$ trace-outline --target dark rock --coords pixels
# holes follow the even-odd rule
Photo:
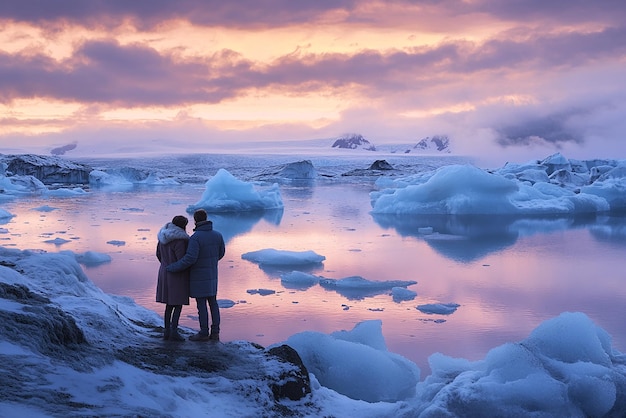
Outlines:
[[[64,357],[65,349],[75,349],[77,345],[86,343],[85,336],[72,317],[50,303],[48,299],[31,291],[24,286],[0,283],[0,298],[8,299],[23,305],[21,312],[0,311],[0,335],[17,344],[29,347],[34,351],[56,357]]]
[[[393,170],[393,167],[385,160],[377,160],[368,168],[371,170]]]
[[[300,357],[294,349],[285,345],[266,350],[258,344],[248,343],[249,347],[242,347],[242,343],[194,342],[176,342],[159,340],[130,345],[117,350],[114,357],[124,362],[154,373],[176,376],[218,374],[223,377],[239,381],[246,380],[265,381],[270,387],[276,401],[285,398],[299,400],[311,392],[309,374]],[[263,375],[261,364],[268,355],[288,365],[278,376]],[[244,349],[249,353],[243,355]]]
[[[287,363],[295,365],[297,370],[290,373],[282,373],[280,382],[272,385],[272,390],[276,400],[283,398],[287,398],[291,400],[300,400],[311,392],[309,374],[297,351],[291,347],[283,344],[283,345],[271,348],[267,353],[274,356]]]
[[[223,344],[216,344],[204,342],[195,342],[157,341],[149,343],[144,342],[140,345],[131,345],[121,348],[116,352],[115,357],[124,362],[155,373],[176,376],[185,376],[196,373],[214,373],[223,372],[241,360],[236,356]]]
[[[377,160],[371,164],[369,168],[365,169],[355,169],[348,172],[342,174],[342,176],[380,176],[385,175],[384,171],[390,171],[395,169],[385,160]]]
[[[12,285],[0,282],[0,298],[8,299],[19,302],[23,304],[44,304],[51,303],[49,299],[33,292],[25,286],[17,284],[16,285]],[[16,268],[15,264],[10,262],[2,261],[0,265],[7,267]]]

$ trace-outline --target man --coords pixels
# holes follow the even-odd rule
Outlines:
[[[166,271],[171,272],[178,272],[189,268],[190,286],[190,297],[196,298],[200,327],[200,331],[188,339],[192,341],[219,341],[220,321],[220,314],[217,302],[218,270],[218,262],[225,255],[225,247],[223,236],[217,231],[213,230],[213,223],[207,219],[207,214],[205,210],[199,209],[193,215],[195,223],[194,233],[190,238],[185,255],[179,260],[167,266]],[[211,325],[209,333],[209,323],[207,302],[211,313]]]

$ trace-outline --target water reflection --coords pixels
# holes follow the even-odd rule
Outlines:
[[[332,279],[324,278],[319,281],[320,286],[329,291],[334,291],[349,300],[361,300],[379,295],[387,294],[391,296],[393,287],[406,287],[418,283],[414,281],[386,281],[382,282],[370,281],[359,276],[352,276],[341,279]]]
[[[626,223],[623,217],[609,217],[602,223],[597,224],[590,227],[589,230],[593,237],[600,242],[612,244],[621,247],[626,247]]]
[[[301,272],[313,274],[324,270],[324,266],[323,262],[314,262],[306,264],[284,265],[258,264],[259,268],[270,277],[277,277],[290,272],[294,271],[296,269]]]
[[[316,180],[312,179],[292,179],[290,180],[277,181],[281,186],[281,192],[285,197],[292,198],[309,198],[313,197],[314,189],[315,183],[316,185]]]
[[[590,215],[542,218],[538,217],[522,218],[508,216],[478,215],[412,215],[372,214],[374,221],[384,229],[395,229],[401,236],[419,238],[440,254],[450,259],[467,263],[481,259],[490,254],[498,252],[514,245],[520,237],[538,234],[546,234],[573,229],[588,228],[597,240],[615,242],[626,245],[626,218]]]
[[[470,262],[482,258],[491,253],[500,251],[514,244],[519,236],[518,232],[510,228],[514,220],[505,217],[471,216],[447,216],[433,215],[429,216],[373,214],[374,220],[382,227],[388,229],[393,227],[400,235],[414,237],[424,240],[428,245],[440,254],[448,258],[463,262]]]
[[[236,236],[247,233],[252,230],[257,223],[262,220],[274,225],[280,225],[284,210],[282,208],[260,211],[239,212],[219,213],[213,213],[209,214],[209,218],[213,223],[215,229],[219,231],[223,236],[226,243]]]

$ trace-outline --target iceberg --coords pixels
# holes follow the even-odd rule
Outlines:
[[[261,211],[271,209],[280,209],[284,207],[280,193],[279,184],[274,184],[270,187],[266,189],[256,189],[252,183],[245,182],[236,178],[225,169],[219,169],[215,175],[205,183],[205,189],[200,200],[187,208],[187,213],[192,213],[198,209],[204,209],[210,213],[230,212],[253,211]]]
[[[431,173],[410,176],[390,182],[386,180],[377,184],[384,188],[370,193],[373,214],[412,215],[491,215],[530,216],[592,214],[623,210],[626,206],[626,182],[624,162],[614,161],[609,169],[604,170],[602,175],[594,175],[598,170],[598,162],[569,160],[557,153],[541,162],[532,162],[520,165],[508,164],[498,170],[487,171],[468,164],[462,165],[455,164],[442,167]]]
[[[311,250],[303,251],[298,251],[278,250],[271,248],[259,250],[242,254],[241,258],[261,265],[272,266],[291,266],[314,265],[322,263],[327,257],[318,254]]]

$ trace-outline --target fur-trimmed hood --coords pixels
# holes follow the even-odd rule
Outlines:
[[[189,236],[186,231],[170,222],[167,222],[160,230],[157,235],[158,241],[162,244],[166,244],[174,240],[179,239],[184,239],[188,240]]]

